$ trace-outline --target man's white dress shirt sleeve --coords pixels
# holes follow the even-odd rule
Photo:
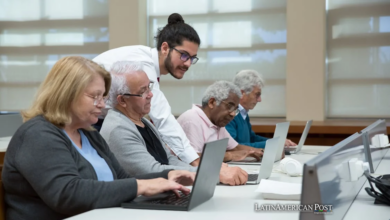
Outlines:
[[[151,100],[151,110],[149,115],[153,122],[156,127],[160,133],[162,139],[181,160],[187,163],[190,163],[195,160],[199,157],[195,150],[191,145],[182,128],[174,117],[171,112],[171,108],[165,96],[161,90],[157,81],[157,75],[155,69],[153,65],[149,63],[144,63],[144,70],[147,74],[150,80],[155,82],[152,92],[154,97]]]

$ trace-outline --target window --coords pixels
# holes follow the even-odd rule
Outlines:
[[[172,77],[164,76],[161,80],[161,88],[170,103],[174,115],[179,115],[190,108],[193,103],[200,104],[203,93],[207,87],[217,80],[232,80],[236,73],[244,69],[254,69],[263,74],[266,81],[266,85],[262,93],[262,102],[258,104],[256,108],[250,112],[250,116],[277,117],[285,117],[286,113],[285,102],[286,42],[286,0],[201,0],[197,1],[181,0],[148,0],[148,14],[149,22],[148,33],[149,46],[155,46],[154,36],[156,36],[158,28],[164,27],[167,23],[168,16],[174,12],[181,13],[186,23],[190,24],[198,33],[201,39],[201,45],[198,53],[199,61],[188,70],[183,78],[179,81]]]
[[[29,107],[40,84],[56,61],[64,56],[73,55],[79,55],[91,59],[102,52],[108,50],[108,0],[0,0],[0,111],[20,111]]]
[[[327,31],[327,47],[328,89],[327,93],[328,97],[328,117],[360,118],[381,117],[390,117],[390,44],[390,0],[375,0],[371,1],[359,0],[328,0]]]

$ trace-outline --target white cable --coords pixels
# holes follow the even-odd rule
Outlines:
[[[274,168],[272,171],[272,173],[283,173],[284,175],[284,173],[281,169],[277,168]]]

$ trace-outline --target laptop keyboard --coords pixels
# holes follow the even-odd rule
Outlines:
[[[256,181],[258,177],[258,174],[248,174],[248,181]]]
[[[177,198],[175,194],[173,194],[169,196],[166,198],[157,200],[147,201],[142,202],[142,203],[155,204],[171,205],[180,206],[187,206],[189,202],[190,194],[186,195],[180,192],[179,191],[180,197],[181,198]]]

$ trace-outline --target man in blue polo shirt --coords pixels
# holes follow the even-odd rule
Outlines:
[[[233,83],[239,87],[242,93],[242,97],[239,106],[240,114],[236,115],[234,119],[225,127],[232,137],[234,139],[240,144],[249,146],[257,148],[264,148],[267,138],[257,135],[253,131],[251,126],[249,117],[248,112],[254,108],[258,102],[261,102],[261,91],[264,85],[264,81],[261,75],[257,71],[253,70],[242,70],[237,74],[233,80]],[[296,146],[296,144],[290,140],[286,138],[285,146]]]

